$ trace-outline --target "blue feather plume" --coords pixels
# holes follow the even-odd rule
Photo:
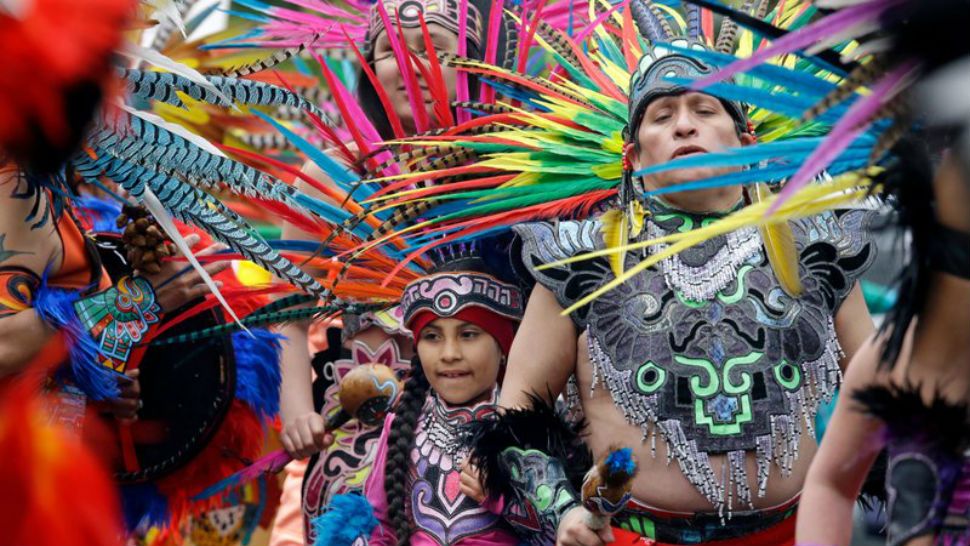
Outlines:
[[[280,367],[281,335],[273,333],[266,329],[256,328],[250,330],[251,334],[244,332],[237,332],[231,335],[237,367],[236,397],[246,403],[261,417],[268,420],[275,418],[279,411],[280,396],[279,391],[281,378]]]
[[[611,473],[617,473],[621,472],[627,475],[632,475],[636,470],[636,463],[632,456],[632,448],[622,448],[614,450],[609,453],[605,462],[607,467]]]
[[[45,322],[64,333],[69,346],[70,370],[70,377],[74,384],[93,400],[103,400],[119,397],[118,379],[120,374],[101,364],[102,358],[99,352],[97,343],[82,326],[74,308],[74,303],[80,299],[80,291],[57,288],[47,284],[49,272],[45,271],[34,301],[34,309]]]
[[[373,513],[373,509],[366,498],[358,494],[349,493],[334,496],[329,504],[327,512],[313,519],[312,524],[316,532],[317,538],[313,546],[351,546],[358,537],[369,537],[378,523]]]
[[[122,509],[127,530],[133,531],[153,526],[166,526],[169,522],[169,508],[167,500],[153,483],[138,484],[124,485],[120,487]]]

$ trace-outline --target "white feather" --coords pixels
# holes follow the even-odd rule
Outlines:
[[[863,35],[867,34],[880,28],[880,22],[877,20],[871,20],[860,22],[831,36],[825,38],[805,50],[806,54],[811,55],[815,55],[826,49],[830,48],[840,43],[849,41]]]
[[[143,196],[143,203],[152,214],[165,232],[198,273],[211,292],[230,316],[243,330],[252,335],[250,331],[245,327],[223,296],[209,274],[199,262],[178,230],[168,212],[151,189],[146,187]]]
[[[147,0],[144,2],[155,10],[150,17],[161,22],[167,19],[173,23],[179,30],[183,37],[186,38],[186,28],[177,2],[173,0]]]
[[[892,40],[888,38],[874,39],[867,40],[855,48],[841,55],[840,59],[844,62],[855,61],[862,59],[867,56],[889,50],[892,45]]]
[[[193,144],[214,155],[221,157],[226,157],[225,154],[210,142],[202,137],[191,132],[183,126],[169,122],[157,115],[149,112],[138,110],[120,102],[119,107],[132,115],[137,117],[148,123],[154,124],[179,136],[186,139]]]

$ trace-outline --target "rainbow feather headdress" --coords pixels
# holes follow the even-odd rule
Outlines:
[[[390,143],[397,159],[415,166],[410,172],[362,179],[361,183],[377,188],[364,202],[367,214],[391,214],[391,219],[422,217],[422,221],[387,225],[373,246],[403,240],[414,248],[391,273],[392,277],[437,243],[478,238],[526,220],[585,217],[598,208],[635,202],[624,191],[623,149],[630,112],[630,78],[645,51],[689,58],[706,69],[695,74],[663,74],[660,81],[677,88],[691,89],[703,72],[709,74],[738,59],[752,56],[791,30],[807,25],[817,10],[806,2],[783,2],[767,13],[767,2],[750,2],[722,22],[720,36],[713,38],[713,11],[688,5],[686,16],[661,3],[643,3],[639,17],[627,1],[613,6],[604,2],[590,6],[590,24],[570,38],[565,33],[539,26],[528,36],[556,61],[547,77],[532,76],[461,56],[441,55],[442,61],[483,79],[501,98],[478,107],[479,117],[453,128]],[[802,115],[843,81],[860,63],[840,60],[840,54],[852,51],[856,44],[849,42],[809,55],[786,55],[704,89],[743,112],[759,141],[756,145],[682,158],[629,174],[636,176],[698,166],[741,168],[722,175],[663,188],[646,195],[733,185],[748,185],[751,206],[704,230],[675,235],[670,242],[674,251],[744,225],[760,227],[773,264],[787,291],[797,295],[800,285],[786,247],[785,221],[860,200],[888,154],[883,136],[889,125],[884,119],[865,127],[848,146],[827,161],[824,180],[780,200],[770,189],[795,175],[833,127],[845,121],[849,108],[840,105],[805,121]],[[605,253],[626,253],[628,239],[621,236],[637,226],[637,211],[623,208],[613,218],[627,222]],[[865,95],[851,92],[847,100],[857,101]]]

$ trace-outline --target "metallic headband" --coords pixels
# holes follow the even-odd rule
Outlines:
[[[423,15],[425,22],[429,24],[433,22],[445,28],[458,34],[460,17],[459,0],[381,0],[388,14],[389,20],[393,23],[399,19],[402,28],[411,28],[420,27],[420,15]],[[480,49],[483,38],[484,19],[478,8],[472,2],[468,2],[466,23],[467,31],[467,39]],[[367,35],[369,44],[384,30],[384,23],[376,6],[372,11]]]
[[[662,46],[654,46],[645,51],[638,64],[637,68],[630,81],[629,99],[629,128],[628,140],[633,141],[636,137],[636,132],[647,106],[657,98],[683,92],[687,90],[684,86],[665,80],[671,77],[695,79],[713,72],[713,68],[697,59],[681,52],[672,50]],[[741,133],[747,132],[747,118],[744,105],[740,102],[721,100],[732,117]],[[679,47],[704,51],[708,48],[699,42],[681,39],[670,42]]]
[[[475,272],[442,272],[418,279],[407,286],[400,301],[400,306],[403,311],[403,323],[408,326],[414,317],[422,311],[429,311],[440,317],[451,317],[466,308],[476,306],[487,309],[499,315],[516,320],[521,319],[524,309],[523,297],[519,289],[513,285],[502,282],[487,274]]]

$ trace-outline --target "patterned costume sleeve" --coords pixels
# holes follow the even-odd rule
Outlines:
[[[373,515],[378,519],[378,525],[373,531],[367,543],[370,546],[393,546],[397,542],[396,535],[387,515],[388,503],[384,486],[388,436],[394,419],[394,414],[388,414],[385,420],[381,436],[379,440],[378,449],[371,471],[364,485],[364,495],[373,508]]]
[[[40,317],[49,325],[66,336],[70,354],[70,365],[73,381],[87,396],[95,400],[114,398],[118,395],[117,377],[143,354],[145,346],[142,342],[151,329],[160,323],[161,309],[157,302],[152,285],[143,277],[122,277],[112,286],[103,291],[86,294],[77,291],[50,286],[43,278],[32,305]]]
[[[860,208],[830,211],[792,223],[797,239],[805,242],[801,251],[802,261],[810,276],[818,281],[820,290],[830,311],[834,315],[859,279],[872,264],[876,255],[876,247],[872,239],[872,229],[878,212],[872,208]]]
[[[608,262],[602,258],[586,260],[549,269],[539,270],[539,266],[595,250],[600,247],[600,224],[595,221],[562,221],[554,224],[543,222],[521,224],[513,228],[520,237],[522,243],[521,260],[536,282],[552,292],[561,306],[565,308],[597,288],[611,277]],[[588,305],[570,315],[579,329],[585,329]]]

